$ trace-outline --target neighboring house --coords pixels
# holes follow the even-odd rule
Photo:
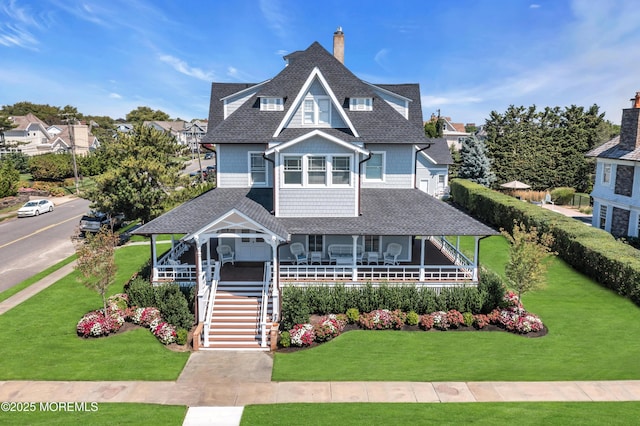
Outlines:
[[[57,125],[51,126],[47,129],[51,137],[51,152],[71,152],[72,146],[75,146],[75,154],[80,155],[85,155],[93,151],[99,147],[99,141],[94,135],[90,133],[88,125],[83,124],[76,124],[71,126],[65,125]]]
[[[471,136],[472,133],[466,132],[464,123],[456,123],[452,122],[450,117],[440,117],[444,120],[443,132],[443,136],[446,140],[449,147],[454,147],[455,150],[460,151],[463,141],[467,138]]]
[[[286,55],[287,66],[277,75],[261,83],[212,83],[209,130],[201,143],[217,145],[217,187],[136,229],[133,233],[152,237],[152,283],[172,282],[197,287],[197,321],[204,327],[200,336],[206,348],[267,348],[271,324],[280,318],[280,294],[288,286],[381,284],[423,286],[439,291],[444,287],[471,286],[478,284],[479,239],[497,232],[435,197],[441,175],[446,176],[451,157],[444,139],[430,140],[424,134],[418,84],[370,84],[356,77],[343,65],[343,33],[334,33],[334,57],[316,42],[304,50]],[[470,259],[459,253],[457,236],[475,236],[475,253]],[[184,235],[165,253],[159,254],[156,239],[159,234]]]
[[[596,173],[594,187],[591,195],[593,199],[593,226],[603,229],[618,237],[625,236],[640,236],[640,92],[637,92],[631,108],[623,109],[621,124],[621,134],[587,153],[587,157],[596,157]]]
[[[24,116],[9,116],[9,120],[13,122],[16,127],[12,129],[5,130],[4,134],[6,146],[0,154],[12,152],[20,152],[30,156],[50,152],[52,147],[51,136],[47,130],[48,125],[34,115],[30,113]]]
[[[173,121],[144,121],[143,125],[152,127],[160,131],[173,135],[178,143],[188,146],[192,152],[196,152],[198,149],[198,145],[207,132],[207,120],[194,120],[194,122],[187,122],[180,120],[175,120]]]

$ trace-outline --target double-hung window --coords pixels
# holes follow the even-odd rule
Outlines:
[[[608,185],[611,181],[612,164],[609,164],[605,163],[604,165],[603,163],[603,168],[602,183],[606,185]]]
[[[267,181],[266,167],[266,163],[264,158],[261,153],[250,153],[250,167],[251,185],[266,185]]]
[[[324,98],[309,98],[304,100],[303,105],[303,124],[308,125],[326,125],[330,124],[331,118],[331,103],[329,98]]]
[[[284,184],[293,184],[302,185],[302,156],[284,156]]]
[[[367,252],[379,252],[379,247],[380,237],[376,235],[365,235],[364,238],[364,251]]]
[[[350,157],[346,156],[334,156],[332,160],[332,185],[350,185]]]
[[[308,238],[309,243],[308,248],[310,252],[322,252],[323,246],[323,235],[309,235]]]
[[[365,162],[365,180],[375,180],[382,181],[384,173],[384,153],[372,153],[371,158]]]
[[[308,184],[311,185],[326,185],[326,172],[327,164],[325,156],[309,156],[308,159],[308,170],[307,168]]]

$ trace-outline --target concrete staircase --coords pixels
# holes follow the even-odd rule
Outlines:
[[[217,290],[209,334],[209,345],[202,349],[237,350],[269,350],[269,324],[267,328],[267,347],[261,347],[260,324],[260,318],[262,291],[263,283],[254,281],[247,282],[230,281],[226,282],[219,282]],[[267,313],[271,313],[271,305],[269,304]]]

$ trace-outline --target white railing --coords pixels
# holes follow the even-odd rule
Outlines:
[[[204,346],[208,348],[209,342],[209,333],[213,312],[214,307],[217,288],[218,283],[220,279],[220,267],[219,262],[215,262],[213,266],[213,270],[211,282],[208,286],[210,287],[209,291],[209,295],[206,307],[206,314],[205,314],[203,331],[204,335]]]
[[[261,347],[266,347],[267,337],[267,333],[266,328],[267,324],[268,302],[268,298],[270,287],[272,282],[271,263],[269,262],[265,262],[263,280],[263,286],[261,304],[260,320],[261,340]]]
[[[459,265],[463,265],[473,267],[473,262],[469,259],[463,254],[450,242],[443,236],[438,237],[432,236],[428,238],[433,242],[436,247],[440,249],[442,253],[446,255],[454,264]]]
[[[462,283],[468,285],[472,285],[474,266],[442,265],[430,265],[422,268],[418,265],[391,265],[387,266],[369,265],[358,265],[355,274],[356,279],[353,281],[354,269],[350,266],[316,265],[280,265],[280,281],[284,283],[291,283],[296,282],[302,284],[312,282],[341,282],[345,284],[350,283],[356,285],[368,282],[375,283],[385,282],[390,283],[411,283],[415,284],[428,283]]]
[[[197,274],[195,265],[180,264],[178,265],[158,265],[156,268],[156,275],[153,281],[156,282],[170,282],[172,281],[180,283],[196,284]]]
[[[189,249],[189,246],[183,242],[179,242],[174,248],[166,253],[158,260],[157,265],[166,265],[170,263],[170,261],[177,259]]]

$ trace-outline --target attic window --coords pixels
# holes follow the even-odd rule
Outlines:
[[[353,111],[371,111],[372,109],[372,98],[364,98],[361,97],[357,98],[350,98],[350,110]]]
[[[260,110],[265,111],[283,111],[284,107],[283,106],[283,98],[277,97],[260,97]]]

